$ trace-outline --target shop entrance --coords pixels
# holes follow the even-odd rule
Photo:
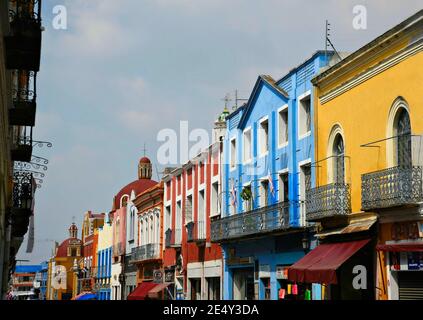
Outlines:
[[[399,298],[399,300],[423,300],[423,272],[419,271],[399,271],[398,274]]]
[[[201,300],[201,279],[199,278],[190,278],[190,282],[191,290],[190,299],[193,300]]]
[[[254,292],[254,268],[243,268],[241,269],[235,269],[233,272],[233,296],[234,300],[254,300],[255,295]]]

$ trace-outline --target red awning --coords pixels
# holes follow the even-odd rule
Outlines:
[[[156,286],[148,292],[148,296],[151,298],[158,298],[158,294],[163,290],[171,284],[169,283],[161,283]]]
[[[140,284],[139,284],[135,290],[128,295],[127,300],[144,300],[147,296],[149,291],[154,288],[158,284],[151,282],[144,282]]]
[[[400,252],[422,252],[423,250],[423,243],[404,243],[400,244],[393,244],[381,245],[377,245],[376,248],[379,251]]]
[[[346,261],[369,242],[370,239],[348,242],[325,244],[320,245],[317,247],[288,269],[288,279],[294,282],[307,283],[337,284],[337,279],[336,270]]]

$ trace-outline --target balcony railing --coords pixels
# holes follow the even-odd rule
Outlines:
[[[263,233],[281,231],[289,228],[290,226],[289,214],[290,202],[281,202],[276,204],[246,212],[237,214],[217,220],[211,222],[211,242],[217,242],[244,237],[244,236],[259,235]]]
[[[16,70],[14,74],[14,88],[12,92],[13,94],[13,104],[9,111],[9,124],[15,126],[35,126],[36,102],[36,73],[32,71]]]
[[[181,246],[182,238],[182,236],[181,229],[170,229],[170,228],[166,230],[165,235],[165,244],[166,248],[174,247],[178,247]]]
[[[417,204],[423,201],[422,174],[423,170],[421,166],[405,167],[398,166],[362,175],[362,210],[380,209],[400,206]]]
[[[144,260],[160,259],[160,244],[156,243],[151,243],[153,244],[148,244],[137,247],[132,249],[131,256],[131,261],[132,263],[137,262],[146,261]]]
[[[25,235],[28,229],[29,219],[33,212],[33,200],[36,187],[32,172],[26,171],[15,171],[13,176],[14,180],[13,191],[13,205],[11,210],[12,226],[12,232],[13,236],[17,237],[21,237]]]
[[[40,66],[41,42],[41,0],[9,0],[10,34],[5,37],[6,57],[6,64],[8,69],[14,69],[38,71]]]
[[[187,226],[187,241],[190,242],[204,242],[206,239],[206,235],[205,222],[203,221],[197,221],[193,222],[190,222]]]
[[[323,219],[330,218],[328,217],[344,216],[351,213],[351,206],[350,185],[343,183],[335,183],[313,188],[306,191],[306,217],[307,221],[317,221]]]

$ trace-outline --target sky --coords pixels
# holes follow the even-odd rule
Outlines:
[[[37,113],[33,139],[53,142],[53,148],[34,148],[34,155],[49,158],[48,169],[41,188],[36,191],[35,218],[35,245],[32,253],[26,253],[26,238],[19,252],[18,259],[38,263],[51,257],[55,241],[60,243],[68,237],[68,228],[74,220],[80,228],[84,211],[107,212],[111,210],[114,195],[124,186],[137,178],[137,165],[146,145],[146,154],[155,165],[154,180],[159,179],[163,166],[157,163],[157,151],[162,142],[157,141],[158,132],[166,127],[179,132],[180,121],[188,121],[189,130],[199,128],[211,131],[214,121],[224,108],[224,96],[238,90],[240,98],[248,98],[259,74],[267,74],[277,79],[312,55],[316,50],[324,49],[325,19],[331,22],[331,39],[337,50],[353,52],[422,8],[421,0],[236,0],[45,0],[43,4],[43,35],[41,68],[37,78]],[[364,5],[367,10],[367,30],[357,30],[353,26],[355,5]],[[54,29],[53,7],[63,5],[67,12],[67,29]]]

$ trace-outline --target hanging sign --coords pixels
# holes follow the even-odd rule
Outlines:
[[[280,266],[276,266],[276,279],[280,279],[284,280],[288,279],[288,268],[286,267]]]

